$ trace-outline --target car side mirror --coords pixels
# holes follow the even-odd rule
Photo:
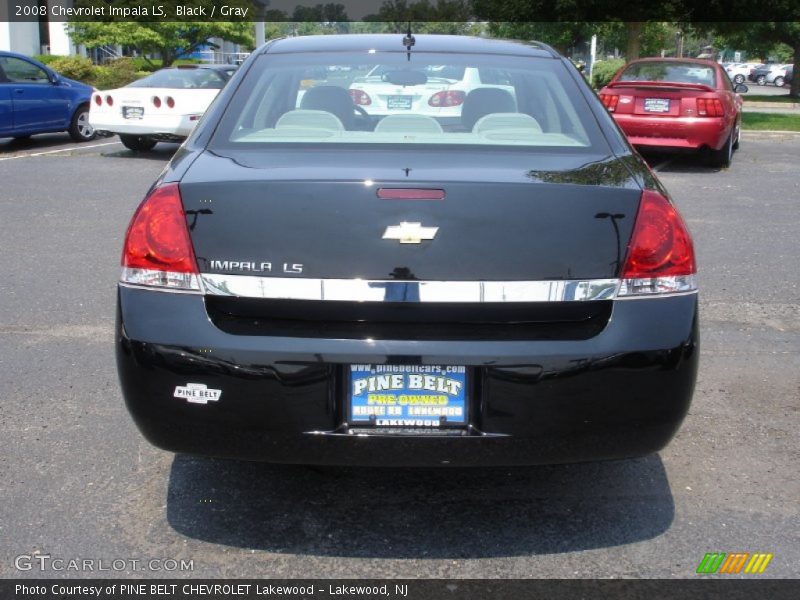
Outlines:
[[[743,84],[736,84],[734,88],[734,92],[737,93],[745,93],[749,91],[749,89],[747,85]]]
[[[58,73],[48,71],[48,77],[52,85],[59,85],[61,79]]]

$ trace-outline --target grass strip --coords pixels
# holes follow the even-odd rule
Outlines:
[[[787,93],[784,95],[768,95],[748,94],[742,96],[744,102],[761,102],[784,103],[800,103],[800,98],[793,98]]]
[[[742,112],[742,128],[745,130],[799,131],[800,131],[800,115],[790,115],[769,113],[751,112]]]

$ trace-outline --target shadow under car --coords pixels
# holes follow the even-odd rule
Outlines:
[[[476,558],[557,553],[627,544],[656,537],[668,529],[674,518],[674,504],[664,467],[657,454],[638,459],[578,464],[515,468],[396,469],[328,467],[324,468],[242,462],[177,455],[172,463],[167,498],[167,520],[179,534],[217,544],[282,553],[327,556],[384,558]]]

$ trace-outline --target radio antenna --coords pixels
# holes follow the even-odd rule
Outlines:
[[[412,34],[411,27],[411,23],[409,20],[408,25],[407,33],[403,40],[403,44],[407,50],[407,60],[410,61],[411,53],[411,49],[415,44],[415,38]]]

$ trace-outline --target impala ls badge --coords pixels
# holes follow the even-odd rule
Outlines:
[[[438,231],[438,227],[424,227],[418,222],[401,222],[400,225],[392,226],[388,226],[383,234],[382,239],[397,240],[402,244],[419,244],[423,240],[432,240]]]

